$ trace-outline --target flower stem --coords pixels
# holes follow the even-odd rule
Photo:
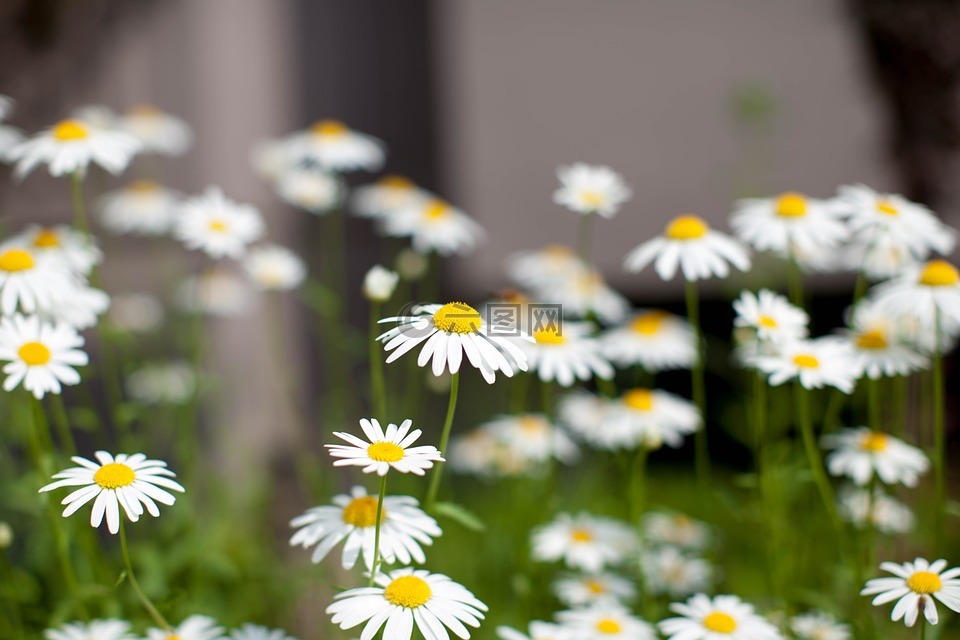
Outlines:
[[[83,179],[79,172],[75,171],[69,176],[72,206],[74,211],[74,228],[88,236],[90,235],[90,229],[83,193],[83,189],[82,185]]]
[[[837,532],[838,536],[842,536],[842,526],[836,508],[833,492],[824,469],[819,449],[816,442],[810,408],[808,392],[802,385],[798,379],[794,382],[795,398],[795,407],[798,418],[798,423],[809,464],[816,484],[825,508]]]
[[[370,382],[374,411],[376,416],[381,419],[386,419],[387,407],[383,357],[381,353],[380,345],[375,339],[378,334],[378,321],[380,316],[381,306],[379,302],[372,300],[370,310],[370,335],[368,339],[369,347]]]
[[[867,378],[866,382],[868,397],[868,417],[870,429],[877,431],[883,431],[881,423],[881,379],[872,380]]]
[[[447,446],[450,434],[458,396],[459,379],[460,371],[452,375],[449,400],[447,411],[439,446],[440,452],[442,456],[447,454]],[[442,474],[443,462],[437,461],[431,477],[427,497],[425,504],[425,508],[429,511],[434,505],[439,488],[440,481]]]
[[[590,213],[581,215],[579,226],[578,241],[578,255],[585,266],[590,264],[592,243],[592,225],[595,214]]]
[[[804,308],[803,277],[802,271],[796,258],[792,254],[788,261],[788,292],[791,303],[802,309]]]
[[[380,563],[380,541],[382,522],[383,504],[385,496],[386,482],[387,476],[385,473],[381,478],[380,483],[377,507],[376,515],[375,528],[374,555],[371,572],[369,580],[369,586],[374,586],[376,576],[378,572]]]
[[[123,515],[121,513],[119,534],[121,545],[121,550],[128,580],[150,616],[167,634],[173,635],[173,630],[166,620],[142,590],[136,578],[130,559],[125,531],[125,527]]]
[[[946,508],[945,477],[945,442],[943,357],[941,344],[942,332],[941,313],[937,308],[934,319],[935,329],[935,346],[933,360],[933,413],[934,435],[934,464],[936,476],[936,508],[935,549],[942,550],[942,544],[944,536],[944,520]]]
[[[646,466],[647,459],[649,452],[645,446],[641,445],[636,452],[630,472],[630,511],[631,523],[636,525],[643,513],[645,500]]]
[[[695,464],[698,482],[702,488],[709,487],[711,474],[708,443],[705,383],[704,375],[705,359],[703,335],[699,315],[699,297],[696,283],[692,281],[685,281],[685,298],[687,315],[694,332],[697,354],[691,370],[691,383],[693,400],[699,411],[703,425],[695,434]]]
[[[553,418],[553,387],[551,382],[547,381],[541,381],[541,411],[548,420]]]

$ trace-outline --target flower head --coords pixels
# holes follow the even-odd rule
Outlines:
[[[59,394],[63,385],[74,385],[80,383],[81,377],[74,367],[86,365],[89,361],[88,355],[80,349],[85,342],[74,327],[61,323],[53,324],[43,321],[37,316],[23,316],[17,315],[0,318],[0,360],[8,362],[2,369],[7,376],[2,387],[8,392],[20,385],[40,400],[47,392]]]
[[[51,175],[56,177],[66,174],[85,174],[88,165],[93,162],[115,176],[123,171],[142,146],[136,139],[126,133],[95,127],[76,118],[62,121],[13,148],[7,154],[7,158],[18,163],[14,174],[19,178],[24,177],[40,164],[47,164]]]
[[[294,289],[302,283],[306,276],[307,272],[306,266],[300,256],[290,249],[279,245],[264,245],[252,249],[244,258],[243,266],[253,282],[259,289],[268,291],[272,290],[281,291]]]
[[[416,199],[405,207],[382,219],[384,233],[389,236],[410,238],[413,249],[422,254],[434,252],[442,256],[456,255],[472,250],[485,235],[481,226],[460,209],[438,198]]]
[[[665,311],[657,309],[639,310],[623,324],[608,330],[601,337],[602,353],[615,364],[621,367],[640,366],[649,373],[655,373],[666,370],[691,368],[697,357],[696,344],[693,329],[685,319]]]
[[[184,243],[189,249],[202,250],[214,259],[226,257],[237,258],[241,257],[249,244],[260,238],[264,231],[264,224],[259,212],[252,205],[238,204],[226,198],[218,187],[208,187],[203,194],[189,199],[181,205],[174,222],[173,233],[176,238]]]
[[[271,629],[264,626],[247,623],[240,628],[233,631],[229,636],[230,640],[298,640],[292,636],[289,636],[286,632],[280,629]]]
[[[881,569],[896,576],[871,579],[860,593],[865,596],[875,595],[872,605],[878,606],[897,600],[891,614],[891,620],[895,622],[902,619],[907,627],[913,626],[921,612],[929,623],[934,625],[938,623],[938,613],[934,600],[937,600],[953,611],[960,613],[960,567],[945,570],[948,565],[946,560],[941,559],[930,563],[922,558],[917,558],[913,561],[900,564],[885,561],[879,565]]]
[[[412,420],[404,420],[399,427],[391,423],[384,432],[377,419],[360,419],[360,426],[368,441],[363,440],[351,434],[340,432],[332,434],[349,443],[349,445],[330,444],[325,445],[330,451],[331,456],[339,459],[334,462],[334,466],[363,466],[363,473],[376,473],[382,477],[392,468],[401,473],[425,474],[425,470],[431,468],[436,461],[444,461],[436,447],[432,446],[410,447],[422,434],[421,429],[410,430]]]
[[[724,637],[733,640],[781,640],[782,636],[776,627],[755,612],[753,606],[732,595],[719,595],[711,598],[701,593],[693,596],[684,603],[675,603],[670,605],[670,609],[681,616],[660,621],[659,626],[661,632],[671,640],[719,640]]]
[[[645,587],[645,593],[656,595],[666,594],[672,597],[682,597],[711,589],[714,573],[713,568],[707,560],[686,555],[674,546],[663,546],[645,551],[641,556],[641,564]]]
[[[101,619],[88,622],[74,622],[66,624],[54,629],[47,629],[44,633],[44,639],[49,640],[134,640],[135,636],[130,631],[130,623],[126,621],[113,619]]]
[[[945,260],[934,260],[915,267],[906,269],[897,278],[877,286],[875,292],[877,305],[894,315],[908,315],[914,317],[925,327],[931,331],[935,329],[935,322],[939,317],[941,333],[945,328],[960,326],[960,269]]]
[[[100,219],[105,228],[113,233],[121,235],[126,234],[148,236],[159,236],[168,232],[176,216],[180,195],[170,189],[152,181],[140,180],[128,184],[123,188],[105,194],[99,202]]]
[[[405,177],[396,175],[388,175],[381,178],[375,183],[356,187],[351,196],[352,211],[358,216],[376,220],[380,220],[390,217],[397,212],[418,204],[423,201],[433,197],[429,192],[416,186],[412,181]]]
[[[599,343],[590,334],[594,328],[587,323],[564,322],[561,326],[545,328],[533,333],[534,343],[521,343],[521,347],[527,356],[529,369],[536,372],[541,381],[547,382],[555,380],[561,387],[569,387],[577,380],[589,381],[594,376],[604,379],[611,379],[614,374],[613,366],[600,353]]]
[[[772,251],[783,257],[815,253],[822,250],[836,248],[845,240],[849,232],[832,202],[810,198],[797,192],[787,192],[773,198],[761,199],[745,199],[737,201],[731,219],[731,226],[738,237],[758,251]]]
[[[654,628],[646,622],[630,614],[628,610],[618,603],[603,602],[587,607],[557,613],[557,619],[570,633],[571,637],[584,640],[653,640],[657,637]]]
[[[921,450],[887,434],[864,427],[845,429],[839,433],[825,435],[822,439],[824,447],[834,450],[827,456],[826,462],[827,468],[832,475],[849,477],[859,486],[866,486],[875,474],[879,480],[887,484],[902,483],[911,487],[916,486],[919,476],[929,469],[929,460]]]
[[[296,207],[317,215],[322,215],[333,211],[336,206],[342,201],[345,188],[340,178],[334,174],[312,167],[297,166],[284,171],[277,176],[275,186],[277,193],[282,200]]]
[[[385,146],[379,139],[352,129],[341,121],[328,119],[315,122],[307,130],[294,133],[281,142],[286,161],[292,165],[316,165],[324,170],[339,173],[357,170],[378,171],[385,161]]]
[[[821,338],[814,340],[800,340],[783,345],[778,349],[778,353],[770,355],[759,355],[752,359],[752,364],[758,369],[768,375],[768,380],[771,385],[776,386],[797,378],[801,385],[808,389],[832,386],[848,394],[852,392],[856,382],[856,376],[852,364],[852,356],[849,345],[832,338]]]
[[[827,613],[814,611],[791,618],[790,623],[790,628],[799,640],[849,640],[851,636],[850,625],[837,622],[835,617]]]
[[[197,615],[191,615],[173,628],[173,639],[178,640],[227,640],[223,628],[219,626],[215,620],[207,616]],[[165,630],[150,627],[147,631],[147,640],[171,640],[170,634]]]
[[[563,576],[552,584],[552,588],[559,600],[568,607],[576,607],[589,606],[605,602],[622,603],[628,602],[636,598],[637,590],[632,581],[616,574],[608,572],[593,574],[580,574]]]
[[[597,574],[608,566],[622,563],[636,547],[636,538],[630,526],[617,520],[593,516],[583,513],[573,516],[561,512],[553,521],[534,530],[532,534],[532,556],[535,561],[548,562],[562,560],[567,567]]]
[[[398,273],[378,264],[370,268],[364,277],[363,286],[363,292],[365,297],[369,300],[377,302],[383,302],[388,300],[393,294],[399,279]]]
[[[612,218],[619,210],[622,205],[632,197],[632,191],[626,184],[621,175],[606,166],[577,163],[557,168],[557,175],[561,186],[553,193],[553,199],[556,204],[563,206],[574,212],[586,215],[595,214],[605,218]]]
[[[734,320],[734,326],[753,329],[760,340],[775,343],[790,342],[805,338],[808,334],[809,316],[804,310],[793,305],[783,296],[767,289],[763,289],[756,294],[744,290],[738,299],[732,303],[737,316]]]

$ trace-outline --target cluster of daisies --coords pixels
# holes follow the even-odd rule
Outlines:
[[[180,640],[298,640],[283,631],[249,623],[229,631],[208,616],[192,615],[174,627],[166,629],[156,627],[147,629],[146,635],[133,634],[129,622],[116,619],[103,619],[86,622],[77,622],[69,623],[57,628],[46,630],[44,636],[46,640],[167,640],[173,638]]]

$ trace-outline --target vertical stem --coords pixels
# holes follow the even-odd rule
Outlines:
[[[935,549],[941,552],[944,536],[944,521],[946,510],[945,475],[945,442],[943,357],[941,344],[942,334],[942,324],[940,312],[938,308],[935,312],[935,347],[933,361],[933,405],[934,447],[934,464],[936,476],[936,506]]]
[[[452,375],[449,400],[446,417],[443,427],[439,449],[442,456],[447,454],[447,446],[457,402],[460,371]],[[439,487],[443,466],[443,462],[437,461],[431,476],[425,507],[429,511],[435,502]]]
[[[804,308],[803,274],[798,262],[791,252],[788,262],[788,292],[791,303],[802,309]]]
[[[645,500],[645,486],[646,464],[649,451],[645,446],[640,445],[635,455],[633,463],[630,471],[630,523],[636,526],[643,513]]]
[[[66,453],[71,456],[77,454],[77,448],[70,428],[68,415],[61,394],[51,394],[52,398],[54,422],[62,446],[66,449]]]
[[[126,570],[127,577],[131,585],[150,616],[167,634],[173,636],[173,630],[166,620],[142,590],[137,580],[130,560],[125,531],[125,522],[123,514],[121,514],[119,535],[121,544],[122,555]]]
[[[518,374],[512,378],[509,384],[510,388],[510,404],[509,411],[513,414],[518,414],[527,411],[527,401],[529,393],[529,385],[533,374],[525,372],[518,372]]]
[[[705,352],[699,309],[699,297],[696,283],[692,281],[685,281],[685,297],[687,316],[694,330],[694,336],[697,353],[691,372],[691,380],[693,400],[701,414],[702,428],[695,433],[695,464],[698,481],[702,489],[709,486],[711,476],[707,430],[708,424],[706,408],[706,399],[704,373],[705,361]]]
[[[925,640],[926,630],[927,625],[926,622],[925,617],[921,614],[920,619],[919,640]],[[929,595],[925,597],[930,597]]]
[[[74,228],[88,236],[90,235],[90,229],[84,200],[82,183],[83,179],[79,172],[75,171],[69,175],[72,207],[74,211]]]
[[[372,300],[370,310],[370,336],[368,337],[369,349],[370,382],[372,398],[375,415],[381,420],[386,418],[387,412],[387,406],[383,356],[381,352],[380,345],[376,340],[379,328],[378,323],[380,315],[380,303]]]
[[[867,379],[866,384],[868,396],[868,412],[869,428],[876,431],[886,431],[882,428],[881,421],[881,391],[880,387],[881,383],[881,379]]]
[[[855,285],[853,300],[854,304],[860,300],[865,294],[869,286],[869,282],[864,271],[861,269],[858,273]]]
[[[794,382],[795,398],[795,408],[798,418],[798,423],[809,464],[824,506],[837,532],[838,536],[842,535],[842,528],[836,508],[833,492],[824,469],[819,449],[815,438],[809,402],[809,395],[798,379]]]
[[[585,266],[590,265],[592,244],[592,225],[595,214],[589,213],[587,214],[581,214],[578,233],[578,255]]]
[[[541,380],[541,411],[548,420],[553,420],[553,410],[554,406],[553,397],[553,387],[551,382]]]
[[[893,413],[894,417],[892,430],[896,436],[902,439],[906,435],[907,421],[907,406],[909,377],[905,375],[901,376],[897,376],[891,379],[893,386]]]
[[[374,586],[375,579],[379,569],[380,561],[380,540],[382,524],[383,503],[385,496],[386,480],[387,476],[385,473],[381,478],[380,482],[375,525],[375,534],[374,555],[370,577],[368,586]]]

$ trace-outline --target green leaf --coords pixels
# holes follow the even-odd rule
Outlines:
[[[461,506],[454,503],[446,502],[440,502],[435,504],[432,510],[436,515],[443,516],[460,524],[470,530],[478,532],[485,530],[485,526],[478,516]]]

